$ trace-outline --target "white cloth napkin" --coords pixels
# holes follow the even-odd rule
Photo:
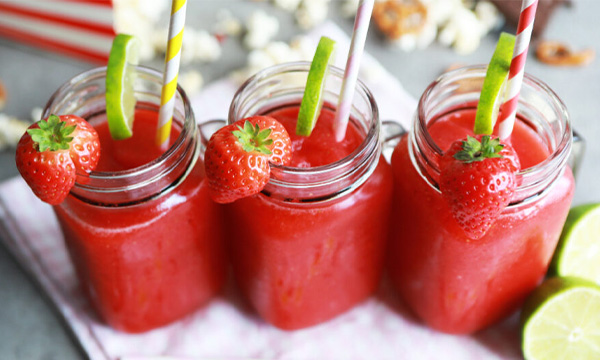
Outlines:
[[[241,302],[234,287],[230,283],[220,296],[206,307],[171,325],[139,335],[130,335],[113,330],[100,322],[91,309],[79,289],[76,277],[67,255],[59,228],[51,208],[37,199],[19,177],[0,184],[0,214],[2,235],[1,239],[22,265],[49,295],[91,360],[191,359],[292,359],[296,360],[333,359],[497,359],[520,358],[518,326],[514,317],[474,336],[457,336],[440,333],[426,327],[418,321],[387,286],[383,285],[375,295],[348,312],[324,324],[307,329],[289,332],[279,330],[265,323]],[[379,105],[382,119],[396,119],[407,127],[416,105],[415,99],[408,95],[397,81],[372,58],[367,55],[363,60],[363,78],[374,94]],[[198,121],[226,117],[230,101],[237,86],[227,79],[212,84],[191,101]],[[339,47],[337,64],[343,67],[349,41],[348,36],[331,22],[313,31],[311,38],[316,43],[322,34],[337,40]]]

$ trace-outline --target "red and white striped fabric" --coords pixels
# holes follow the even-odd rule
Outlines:
[[[111,0],[0,0],[0,36],[64,55],[69,56],[96,63],[106,63],[115,34],[114,25],[113,6]]]

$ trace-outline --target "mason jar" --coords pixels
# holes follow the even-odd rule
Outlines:
[[[177,88],[170,146],[164,153],[154,143],[161,94],[162,76],[159,72],[138,66],[135,87],[136,111],[132,138],[118,141],[111,139],[106,122],[106,67],[101,67],[82,73],[61,86],[51,97],[44,111],[44,117],[54,114],[74,114],[86,119],[99,133],[101,145],[100,164],[88,177],[80,175],[65,201],[54,207],[70,257],[74,265],[82,288],[101,318],[113,328],[128,332],[141,332],[167,324],[192,312],[208,302],[219,290],[224,282],[226,265],[221,211],[208,197],[198,131],[189,101],[182,89]]]
[[[343,313],[370,296],[378,286],[384,263],[384,255],[390,211],[392,187],[391,168],[381,155],[380,124],[377,106],[372,94],[360,80],[356,86],[345,142],[353,136],[358,139],[356,146],[349,154],[333,162],[314,166],[312,160],[298,165],[298,151],[310,141],[319,148],[304,149],[314,158],[326,159],[338,146],[333,137],[323,136],[332,132],[317,129],[332,118],[342,83],[343,71],[331,66],[325,82],[324,103],[319,120],[309,141],[294,135],[296,118],[289,119],[288,115],[297,113],[303,94],[310,63],[299,62],[274,66],[259,72],[242,85],[233,99],[229,114],[229,123],[254,115],[270,115],[281,121],[287,115],[288,121],[284,123],[293,140],[292,166],[271,165],[270,180],[261,193],[234,202],[225,206],[229,248],[235,279],[244,296],[263,319],[280,328],[295,329],[307,327],[323,322]]]
[[[511,136],[506,140],[518,153],[522,169],[516,174],[517,186],[510,204],[505,208],[482,238],[475,240],[469,239],[454,219],[451,208],[442,196],[439,185],[441,158],[452,142],[473,134],[474,116],[486,70],[485,66],[463,68],[444,74],[430,85],[421,97],[409,133],[402,138],[391,155],[395,186],[388,266],[391,280],[409,307],[430,327],[449,333],[470,333],[486,327],[513,312],[536,286],[545,274],[556,246],[571,203],[574,191],[573,175],[568,162],[573,140],[572,129],[566,107],[554,92],[544,83],[529,75],[525,76],[519,99],[517,119]]]

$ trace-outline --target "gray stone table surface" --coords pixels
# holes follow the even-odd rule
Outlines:
[[[65,360],[85,358],[60,317],[44,294],[23,271],[4,248],[0,245],[0,360],[23,359]],[[600,58],[587,67],[560,68],[543,65],[530,54],[526,70],[550,85],[567,105],[575,128],[587,139],[587,151],[578,178],[574,204],[600,200],[600,187],[597,180],[600,174],[600,142],[594,138],[600,134]],[[0,78],[9,90],[9,100],[3,112],[27,119],[34,106],[43,106],[53,91],[66,80],[93,65],[40,51],[0,38]],[[475,53],[465,56],[458,55],[451,50],[434,43],[425,50],[405,53],[387,44],[377,33],[372,31],[365,49],[380,61],[384,67],[397,77],[411,95],[418,97],[428,84],[449,66],[458,63],[466,64],[487,63],[493,51],[497,34],[488,35]],[[591,47],[600,52],[599,18],[600,0],[578,0],[570,7],[564,7],[554,14],[543,37],[563,41],[576,49]],[[211,29],[217,9],[228,8],[239,18],[244,19],[255,7],[263,7],[281,20],[281,30],[277,35],[278,40],[288,40],[300,32],[290,14],[264,3],[227,0],[190,1],[187,23],[196,28]],[[222,59],[215,63],[198,67],[208,81],[222,77],[245,63],[246,53],[238,40],[226,41]],[[14,149],[0,152],[0,181],[17,175],[14,159]],[[338,15],[342,1],[331,1],[329,17],[349,34],[352,28],[352,21]]]

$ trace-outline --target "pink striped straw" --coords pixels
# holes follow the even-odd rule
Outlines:
[[[511,135],[516,117],[518,101],[523,80],[525,64],[534,23],[538,0],[523,0],[517,30],[514,50],[508,77],[506,100],[501,107],[499,126],[499,136],[501,140],[505,140]]]
[[[357,10],[352,38],[345,69],[340,95],[338,101],[334,124],[335,137],[338,142],[344,139],[348,123],[355,89],[358,76],[359,68],[369,26],[370,20],[374,5],[374,0],[361,0]]]

